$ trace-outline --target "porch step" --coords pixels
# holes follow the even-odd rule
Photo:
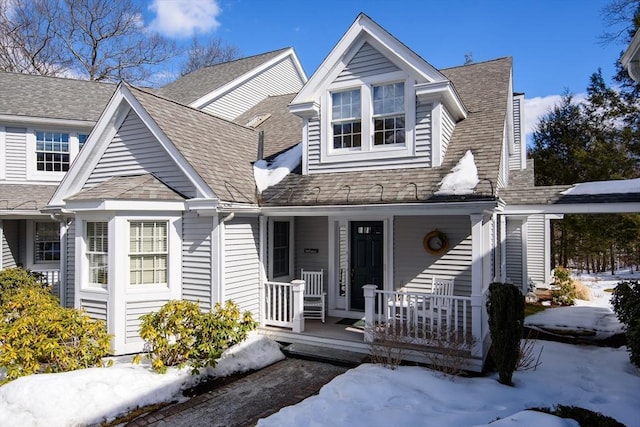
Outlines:
[[[354,367],[362,364],[367,356],[366,354],[337,349],[314,345],[298,343],[291,343],[282,348],[283,353],[290,357],[317,361],[321,361],[342,366]]]

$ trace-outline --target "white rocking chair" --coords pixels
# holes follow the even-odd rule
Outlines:
[[[323,268],[319,271],[306,271],[301,268],[301,279],[305,281],[304,300],[304,319],[320,319],[324,324],[325,320],[325,302],[326,294],[323,289]]]
[[[450,325],[450,321],[452,302],[451,298],[454,293],[454,279],[437,278],[433,275],[431,293],[433,296],[431,299],[430,307],[426,307],[425,313],[425,317],[429,317],[441,327],[444,319],[448,328]]]

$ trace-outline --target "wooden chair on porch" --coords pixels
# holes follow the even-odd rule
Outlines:
[[[447,326],[450,326],[450,321],[452,305],[452,297],[454,293],[454,278],[439,278],[433,275],[432,280],[431,294],[433,295],[430,300],[430,305],[427,307],[420,307],[417,311],[419,317],[423,317],[431,320],[436,323],[439,328],[443,325],[443,319]]]
[[[305,281],[304,300],[304,315],[305,319],[320,319],[324,324],[325,320],[325,304],[326,294],[323,288],[323,269],[316,271],[306,271],[301,268],[301,279]]]

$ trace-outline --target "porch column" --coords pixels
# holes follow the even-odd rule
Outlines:
[[[472,285],[471,292],[472,333],[475,343],[470,354],[474,357],[483,357],[483,314],[484,310],[483,283],[484,276],[483,271],[484,250],[485,248],[484,241],[483,218],[483,214],[470,214],[471,226],[472,248],[471,281]]]
[[[305,282],[304,280],[296,279],[291,282],[292,286],[293,294],[293,308],[292,329],[294,333],[299,333],[304,331],[304,296]]]
[[[267,261],[267,249],[266,245],[267,241],[267,230],[268,224],[267,217],[260,215],[259,218],[259,287],[260,309],[260,326],[265,327],[265,317],[267,312],[265,291],[264,289],[267,279],[265,262]]]
[[[375,312],[375,291],[378,287],[375,285],[364,285],[362,288],[364,293],[365,305],[365,323],[364,342],[373,342],[374,337],[373,330],[375,326],[374,322]]]

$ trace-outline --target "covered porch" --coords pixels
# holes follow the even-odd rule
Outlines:
[[[499,224],[494,211],[497,207],[495,201],[423,206],[341,207],[322,215],[312,209],[279,211],[271,208],[261,219],[261,259],[264,269],[261,287],[261,331],[282,342],[311,344],[368,354],[372,344],[386,334],[391,334],[408,347],[405,359],[424,363],[428,351],[441,352],[443,334],[465,345],[467,356],[467,370],[481,371],[489,346],[489,337],[484,304],[489,283],[501,277]],[[326,321],[304,318],[304,283],[299,280],[303,269],[323,272],[324,291],[326,295]],[[442,297],[433,293],[432,285],[433,277],[451,279],[455,285],[452,294]],[[435,232],[445,238],[444,247],[436,247],[442,242],[426,242],[426,238]],[[448,311],[433,302],[437,298],[447,306]]]

